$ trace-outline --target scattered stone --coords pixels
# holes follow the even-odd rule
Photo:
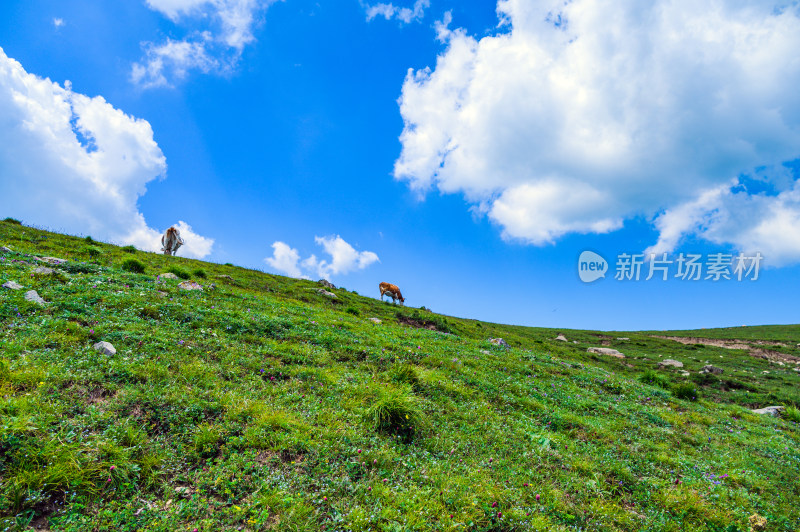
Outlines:
[[[749,517],[750,527],[751,532],[763,531],[766,530],[767,520],[763,517],[756,513]]]
[[[559,334],[555,339],[555,340],[560,341],[568,342],[567,338],[562,334]]]
[[[578,344],[580,342],[576,341],[571,342],[574,344]]]
[[[23,288],[23,286],[13,281],[8,281],[1,286],[5,288],[13,290],[19,290]]]
[[[105,341],[101,341],[94,344],[93,349],[106,355],[111,356],[115,355],[117,351],[114,346],[110,343]]]
[[[492,344],[497,346],[504,347],[508,348],[509,346],[505,340],[501,338],[490,338],[489,341]]]
[[[480,350],[480,354],[481,353],[485,355],[492,355],[492,353],[486,350]]]
[[[688,377],[690,376],[690,372],[688,371],[682,370],[679,372],[681,376]]]
[[[323,289],[317,289],[316,292],[327,297],[334,299],[338,299],[338,297],[334,293],[327,291]]]
[[[12,251],[11,249],[5,246],[0,246],[0,252],[5,253],[11,253]]]
[[[770,372],[766,370],[762,371],[762,374],[769,374]]]
[[[679,361],[672,359],[666,359],[661,361],[660,361],[658,365],[659,368],[668,367],[672,367],[681,368],[683,367],[683,363]]]
[[[614,357],[619,358],[625,358],[625,355],[617,350],[611,348],[599,347],[591,347],[587,349],[587,353],[593,353],[605,355]]]
[[[42,257],[36,259],[40,261],[41,262],[43,262],[56,265],[65,263],[68,261],[65,259],[58,258],[54,257]]]
[[[233,277],[229,275],[223,274],[219,275],[218,275],[215,277],[222,279],[233,280]]]
[[[175,488],[175,491],[180,497],[185,498],[191,498],[192,491],[190,487],[186,486],[179,486]]]
[[[169,272],[165,273],[163,273],[158,276],[159,279],[178,279],[177,275],[173,273]]]
[[[724,371],[723,369],[716,367],[712,365],[707,365],[703,367],[699,373],[704,374],[710,373],[715,375],[719,375],[723,373]]]
[[[161,298],[165,298],[167,295],[167,293],[162,291],[157,291],[156,293],[157,297]]]
[[[781,411],[786,407],[782,406],[769,406],[759,409],[750,410],[754,413],[761,415],[766,415],[779,416]]]
[[[336,289],[335,285],[332,284],[332,283],[325,279],[319,279],[318,284],[330,290],[332,290]]]
[[[382,322],[383,321],[377,318],[373,317],[368,320],[376,324],[381,324]]]
[[[25,299],[32,302],[36,303],[40,305],[45,305],[47,302],[34,290],[30,290],[25,293]]]
[[[34,268],[33,273],[41,275],[52,275],[54,272],[54,270],[50,268],[39,266],[41,267]]]
[[[178,284],[178,288],[182,290],[197,290],[202,291],[203,287],[195,281],[184,281]]]
[[[615,339],[619,341],[628,341],[631,340],[627,337],[619,337]]]

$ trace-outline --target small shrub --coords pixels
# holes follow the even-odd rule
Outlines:
[[[668,378],[661,374],[655,371],[651,370],[647,370],[639,377],[639,381],[643,383],[668,389],[670,385]]]
[[[800,423],[800,409],[794,406],[788,406],[783,410],[782,415],[783,417],[788,420],[796,423]]]
[[[359,316],[360,315],[360,311],[357,309],[353,307],[349,307],[344,311],[350,314],[355,316]]]
[[[222,439],[221,431],[217,427],[204,423],[198,427],[193,439],[194,449],[197,454],[200,458],[209,458],[215,456],[218,452],[220,443]]]
[[[57,266],[58,268],[68,273],[74,274],[78,274],[97,273],[99,270],[98,266],[91,264],[83,263],[67,262]]]
[[[121,251],[128,253],[134,254],[137,252],[136,248],[132,245],[126,245],[128,246],[123,246],[121,249]]]
[[[85,253],[90,256],[90,257],[95,258],[99,256],[103,253],[102,250],[97,247],[93,246],[88,246],[84,249],[84,253]]]
[[[86,243],[91,244],[95,243],[95,240],[90,236],[86,236],[84,240]]]
[[[121,263],[121,267],[123,270],[128,271],[134,273],[144,273],[145,269],[145,265],[139,261],[135,259],[127,259]]]
[[[235,266],[231,263],[225,263],[224,266],[234,267]]]
[[[678,398],[693,401],[697,400],[700,395],[694,384],[689,382],[683,382],[685,383],[680,383],[674,386],[672,390],[673,395]]]
[[[206,272],[202,269],[197,269],[192,272],[192,275],[198,278],[203,278],[203,279],[207,278],[207,276]]]
[[[190,273],[176,266],[172,266],[166,270],[166,271],[174,274],[178,277],[185,280],[190,278]]]
[[[390,378],[395,382],[408,384],[414,387],[418,387],[420,381],[417,369],[411,364],[404,363],[395,365],[390,369],[389,374]]]
[[[3,221],[10,224],[18,225],[22,225],[21,221],[18,220],[14,218],[8,217],[3,220]]]
[[[403,389],[395,388],[390,388],[387,390],[383,390],[367,412],[367,417],[372,423],[374,429],[379,432],[397,435],[406,440],[411,440],[422,429],[424,418],[418,399]]]

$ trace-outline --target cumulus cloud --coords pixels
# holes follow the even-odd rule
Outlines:
[[[64,25],[64,20],[61,18],[53,18],[53,24],[55,28],[59,28]]]
[[[244,47],[255,40],[253,33],[258,14],[277,0],[146,0],[150,8],[163,14],[182,28],[188,28],[188,34],[182,39],[170,39],[158,44],[151,42],[143,43],[144,57],[132,65],[131,81],[144,88],[170,86],[182,79],[191,71],[222,74],[231,72],[238,62]]]
[[[324,237],[315,237],[315,242],[322,247],[325,253],[330,256],[330,260],[320,260],[313,254],[301,261],[299,251],[282,242],[276,241],[273,245],[273,256],[264,259],[267,264],[277,271],[295,277],[309,278],[310,274],[316,275],[328,279],[335,275],[342,275],[365,268],[380,260],[376,253],[369,251],[358,251],[338,235]]]
[[[800,45],[800,5],[793,3],[692,0],[637,2],[499,0],[497,7],[500,23],[497,34],[477,39],[461,28],[451,29],[451,15],[436,25],[437,37],[447,45],[432,68],[408,71],[399,102],[404,124],[401,152],[393,173],[421,195],[432,189],[461,194],[502,228],[503,236],[537,245],[551,243],[567,233],[604,233],[618,229],[633,216],[652,220],[662,236],[652,249],[665,250],[678,245],[687,232],[738,246],[768,246],[785,260],[800,260],[793,237],[778,230],[795,218],[797,173],[784,164],[800,158],[800,63],[795,59]],[[757,174],[773,191],[752,193],[735,188],[743,177]],[[735,207],[750,216],[745,227],[738,227],[730,210]]]
[[[381,3],[370,5],[366,5],[367,20],[370,21],[377,17],[382,17],[389,21],[394,18],[406,24],[423,19],[425,9],[429,7],[431,1],[427,0],[416,0],[412,7],[406,7],[396,6],[392,3]]]
[[[92,98],[72,91],[68,82],[63,86],[26,72],[20,63],[9,58],[0,47],[0,166],[3,176],[0,180],[0,211],[26,222],[72,233],[87,234],[102,239],[155,251],[160,247],[160,231],[150,228],[137,208],[137,199],[144,194],[147,183],[164,175],[166,171],[165,157],[153,138],[152,128],[147,121],[132,117],[115,108],[99,96]],[[193,236],[187,240],[187,248],[197,257],[209,255],[213,241],[194,234],[189,226],[184,224],[187,233]]]

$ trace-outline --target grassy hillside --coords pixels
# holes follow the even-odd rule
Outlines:
[[[800,531],[800,411],[794,408],[800,388],[800,326],[787,326],[670,332],[599,332],[506,326],[438,315],[422,309],[403,308],[336,288],[336,300],[317,292],[319,284],[239,268],[159,255],[0,222],[0,243],[13,251],[0,254],[0,282],[15,281],[25,289],[0,291],[0,530],[249,530],[368,531],[683,530],[747,531],[763,517],[768,531]],[[170,269],[205,286],[203,291],[180,291],[177,281],[156,277]],[[754,415],[749,409],[772,405],[788,405],[781,418]],[[604,345],[622,351],[624,359],[586,353],[587,347]],[[665,357],[682,361],[689,375],[656,366]],[[100,340],[112,343],[118,352],[110,357],[92,349]],[[709,345],[695,339],[740,339],[733,347]],[[33,288],[48,302],[45,306],[26,301],[23,294]],[[698,374],[706,363],[724,369],[722,376]],[[56,266],[36,261],[46,255],[68,260]],[[33,273],[39,265],[54,269],[52,274]],[[498,336],[506,340],[508,348],[487,341]],[[653,335],[692,338],[683,343]],[[570,342],[554,340],[562,332]]]

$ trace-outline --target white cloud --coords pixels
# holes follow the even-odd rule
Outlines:
[[[61,18],[53,18],[53,24],[55,28],[59,28],[64,25],[64,20]]]
[[[231,72],[238,62],[244,47],[255,40],[253,33],[258,13],[277,0],[147,0],[147,4],[151,9],[161,12],[173,22],[189,30],[189,34],[180,40],[169,39],[159,44],[149,42],[143,43],[144,55],[141,61],[132,65],[131,81],[144,88],[171,86],[173,82],[184,78],[188,72],[195,70],[205,73],[225,74]]]
[[[10,58],[0,48],[0,166],[3,176],[0,180],[0,211],[29,223],[77,234],[90,234],[97,238],[153,250],[159,247],[161,233],[149,227],[137,207],[137,199],[144,194],[147,183],[164,175],[166,171],[165,157],[153,139],[153,130],[147,121],[132,117],[115,108],[99,96],[92,98],[72,91],[68,81],[63,87],[49,80],[27,73],[18,62]],[[197,242],[186,244],[199,256],[207,256],[213,241],[197,236]],[[186,226],[194,241],[196,235]]]
[[[330,255],[330,260],[320,260],[313,254],[301,261],[299,251],[282,242],[276,241],[273,245],[273,256],[264,259],[266,263],[276,270],[291,276],[309,278],[303,272],[319,276],[329,280],[333,275],[342,275],[365,268],[380,260],[376,253],[368,251],[358,251],[338,235],[326,237],[315,237],[315,242],[322,247],[326,254]]]
[[[292,277],[303,277],[302,272],[298,265],[300,258],[299,251],[282,242],[277,241],[272,244],[273,252],[273,256],[264,259],[267,264],[277,271],[288,275]]]
[[[366,5],[367,20],[370,21],[377,17],[382,17],[388,20],[395,18],[400,21],[407,24],[413,21],[420,21],[424,16],[424,10],[430,6],[430,0],[416,0],[411,8],[396,6],[392,3],[380,3],[372,5]]]
[[[436,24],[437,37],[447,44],[433,69],[408,70],[399,104],[404,123],[401,152],[393,173],[421,195],[434,188],[446,193],[460,193],[502,228],[503,236],[539,245],[552,242],[567,233],[603,233],[620,228],[625,220],[641,216],[653,220],[662,237],[654,248],[667,249],[678,244],[687,231],[715,241],[755,246],[758,239],[774,238],[795,215],[796,176],[782,164],[800,157],[800,63],[796,59],[800,43],[800,4],[727,0],[682,0],[645,3],[629,0],[615,2],[500,0],[497,6],[502,33],[477,39],[462,29],[450,29],[452,15]],[[740,175],[756,175],[776,189],[772,197],[731,190]],[[732,206],[749,209],[751,230],[735,226]],[[795,245],[788,237],[780,239],[789,250]],[[800,260],[800,252],[779,255]],[[765,206],[780,210],[781,216],[770,214]]]

